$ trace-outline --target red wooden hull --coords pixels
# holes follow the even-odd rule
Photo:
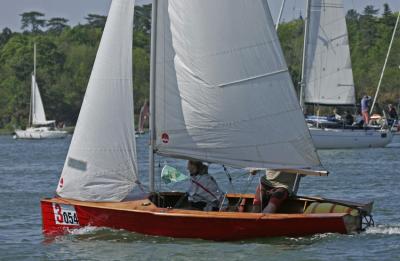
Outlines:
[[[92,203],[54,198],[41,200],[43,224],[43,232],[48,235],[68,233],[70,229],[88,226],[105,227],[117,229],[123,229],[134,232],[150,235],[164,236],[182,238],[197,238],[221,241],[283,236],[303,236],[321,233],[347,233],[346,222],[355,217],[342,213],[314,214],[270,214],[226,212],[210,212],[170,209],[158,208],[142,200],[120,203]],[[58,222],[63,220],[62,215],[66,218],[68,222]],[[74,220],[74,210],[76,214],[76,220]]]

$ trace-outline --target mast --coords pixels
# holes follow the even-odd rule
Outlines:
[[[34,72],[33,73],[36,79],[36,43],[34,43]]]
[[[370,110],[370,114],[372,114],[377,98],[381,85],[384,74],[389,56],[391,51],[392,45],[393,44],[396,33],[400,18],[400,11],[399,11],[397,19],[392,36],[389,46],[387,54],[385,60],[383,68],[381,73],[379,82],[377,88],[372,105]]]
[[[307,0],[306,7],[305,27],[304,40],[303,51],[302,70],[300,86],[300,90],[299,99],[300,105],[304,112],[304,95],[305,81],[306,65],[307,51],[307,47],[309,28],[309,21],[311,5],[311,0]]]
[[[151,52],[150,75],[150,98],[149,115],[150,113],[149,122],[149,133],[150,137],[149,156],[149,188],[150,192],[154,192],[155,188],[154,171],[154,151],[156,135],[155,132],[155,91],[156,71],[155,73],[156,65],[156,45],[157,23],[157,18],[158,0],[152,0],[152,10],[151,33]]]
[[[306,5],[306,13],[305,22],[303,52],[302,69],[300,87],[299,101],[301,108],[304,114],[304,98],[305,78],[306,69],[307,47],[309,29],[309,25],[310,11],[311,0],[307,0]],[[294,192],[296,195],[299,188],[299,187],[301,179],[301,175],[297,174],[296,173],[296,177],[294,187]]]
[[[34,93],[34,84],[31,78],[31,91],[30,102],[29,119],[28,126],[30,126],[32,125],[33,117]],[[34,65],[33,76],[36,82],[36,43],[34,43]]]
[[[284,8],[286,0],[282,0],[281,8],[280,9],[276,23],[275,28],[277,30],[278,30],[280,22]]]

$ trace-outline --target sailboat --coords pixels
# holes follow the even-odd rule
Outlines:
[[[30,107],[29,122],[28,127],[24,130],[16,129],[14,137],[20,139],[45,139],[62,138],[66,137],[68,133],[62,130],[58,130],[55,126],[55,120],[46,120],[46,116],[38,85],[36,81],[36,42],[34,45],[34,71],[31,77],[31,88]]]
[[[280,236],[301,236],[319,233],[352,233],[364,229],[363,220],[371,215],[372,203],[361,204],[315,197],[293,196],[275,214],[251,213],[253,194],[226,194],[224,201],[228,204],[216,211],[185,210],[185,200],[178,208],[177,203],[186,193],[155,191],[154,154],[181,159],[193,159],[240,168],[284,169],[299,178],[304,175],[325,176],[329,174],[322,167],[304,120],[283,55],[267,2],[263,0],[193,0],[189,1],[173,0],[153,1],[151,51],[149,193],[130,193],[144,187],[139,181],[134,134],[134,121],[132,81],[132,40],[134,0],[113,0],[75,130],[57,189],[57,197],[41,199],[43,231],[47,235],[58,235],[84,226],[107,227],[151,235],[185,238],[198,238],[210,240],[236,240]]]
[[[318,106],[351,106],[355,107],[355,92],[351,62],[349,43],[344,10],[343,0],[307,0],[307,16],[305,26],[305,31],[303,57],[303,65],[300,98],[300,103],[304,109],[304,104],[312,104]],[[310,127],[311,136],[317,149],[344,149],[378,147],[383,147],[390,143],[392,138],[392,133],[387,129],[360,128],[353,126],[348,126],[345,128],[332,128],[321,123],[321,119],[317,117],[314,126]]]
[[[138,129],[137,133],[139,134],[143,134],[145,133],[144,126],[146,122],[147,120],[148,122],[149,110],[149,105],[146,99],[143,105],[140,110],[139,119]]]

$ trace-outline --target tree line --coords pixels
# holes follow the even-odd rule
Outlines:
[[[33,43],[37,43],[37,80],[41,93],[46,112],[48,118],[65,122],[69,125],[74,125],[77,119],[105,22],[106,16],[94,14],[89,14],[85,17],[86,23],[70,27],[66,18],[56,17],[46,20],[43,13],[33,11],[21,14],[21,26],[22,32],[13,32],[8,28],[4,28],[0,34],[0,128],[12,128],[16,126],[25,126],[29,117],[30,78],[33,68]],[[373,6],[367,6],[361,14],[351,9],[346,15],[350,41],[352,62],[357,95],[367,92],[371,95],[374,93],[379,77],[396,19],[396,15],[391,11],[389,5],[385,4],[383,8],[383,15],[378,16],[378,10]],[[135,101],[135,113],[139,112],[141,106],[149,96],[150,47],[151,5],[135,6],[133,61],[133,66]],[[304,26],[304,20],[300,17],[295,20],[281,24],[278,32],[286,59],[295,85],[300,81]],[[379,103],[397,103],[400,96],[400,40],[397,34],[382,86]]]
[[[47,118],[65,122],[68,125],[74,125],[77,119],[103,30],[107,17],[91,13],[85,17],[86,22],[72,27],[68,25],[68,19],[57,17],[46,20],[43,13],[34,11],[21,14],[21,26],[22,32],[13,32],[8,28],[4,28],[0,34],[0,128],[6,128],[11,129],[17,126],[23,127],[27,124],[29,115],[30,87],[30,76],[33,70],[33,44],[37,43],[37,79],[45,109]],[[134,47],[133,52],[134,88],[137,113],[148,96],[150,49],[150,31],[151,5],[135,7]]]

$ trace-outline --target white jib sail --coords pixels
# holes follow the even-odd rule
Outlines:
[[[320,163],[304,120],[283,55],[267,2],[263,0],[244,1],[240,0],[194,0],[188,1],[170,0],[159,2],[157,13],[157,23],[155,112],[156,122],[156,150],[158,154],[181,158],[188,158],[240,167],[288,168],[318,167]]]
[[[31,102],[32,109],[31,107],[32,117],[32,125],[43,125],[48,124],[53,122],[55,121],[47,121],[46,118],[43,104],[39,90],[36,80],[34,75],[32,75],[31,88],[31,93],[32,97]]]
[[[309,35],[306,47],[307,53],[305,67],[305,102],[309,103],[325,105],[351,105],[355,104],[355,95],[349,44],[343,2],[342,0],[312,0],[310,8]]]
[[[134,118],[132,76],[132,48],[133,28],[134,0],[113,0],[87,88],[83,103],[64,167],[57,190],[58,195],[62,197],[88,201],[120,201],[131,191],[137,178],[137,168],[134,129]]]

